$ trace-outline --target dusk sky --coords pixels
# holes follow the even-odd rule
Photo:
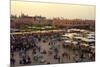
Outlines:
[[[11,14],[19,16],[19,14],[20,16],[22,12],[23,13],[27,15],[32,16],[39,15],[44,16],[48,18],[60,17],[61,19],[61,17],[71,19],[90,19],[94,20],[95,18],[95,6],[91,5],[79,5],[67,4],[63,4],[51,3],[47,3],[33,2],[18,1],[11,1]]]

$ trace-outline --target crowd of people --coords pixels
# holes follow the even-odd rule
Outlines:
[[[61,40],[57,37],[61,36],[59,34],[49,35],[38,35],[28,34],[24,34],[22,35],[11,35],[11,59],[10,57],[11,66],[27,65],[38,64],[51,64],[58,63],[73,62],[80,62],[84,60],[81,58],[85,58],[85,55],[89,54],[87,55],[91,56],[87,59],[90,61],[91,61],[91,59],[95,58],[94,55],[95,57],[95,53],[93,54],[92,52],[92,54],[89,52],[85,52],[79,50],[81,49],[77,50],[74,50],[67,47],[68,48],[64,47],[64,43],[63,40]]]
[[[38,45],[36,44],[42,40],[42,42],[46,42],[48,40],[48,36],[40,36],[26,35],[11,35],[11,65],[15,65],[16,63],[15,56],[14,58],[15,52],[18,52],[19,54],[20,59],[19,64],[31,64],[32,62],[30,58],[30,55],[29,57],[27,52],[29,52],[27,51],[31,49],[32,50],[32,54],[34,57],[34,60],[38,61],[35,59],[38,57],[33,55],[35,55],[39,52],[41,51],[41,47]],[[44,51],[40,53],[46,53],[46,50],[42,50]],[[49,43],[49,44],[50,45],[52,42]],[[50,37],[51,39],[53,38],[51,37]]]

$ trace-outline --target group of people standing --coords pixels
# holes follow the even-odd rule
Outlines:
[[[63,47],[64,43],[64,41],[63,40],[59,40],[58,36],[59,37],[60,35],[59,34],[49,35],[39,35],[25,34],[23,35],[11,35],[11,58],[10,57],[11,66],[20,65],[24,65],[39,64],[51,64],[53,63],[50,58],[49,60],[45,57],[48,57],[48,59],[51,55],[52,57],[52,59],[57,61],[56,62],[54,61],[56,63],[63,63],[63,59],[65,60],[66,58],[66,61],[72,60],[71,58],[72,56],[70,53],[72,50],[74,54],[72,55],[76,56],[74,58],[73,56],[73,61],[78,62],[79,60],[79,58],[83,58],[84,53],[82,54],[76,54],[75,55],[74,50],[70,49],[71,50],[70,52],[65,49],[69,49],[70,48],[65,48]],[[41,47],[46,47],[44,46],[49,46],[46,48],[48,48],[47,50],[44,48]],[[78,56],[78,60],[76,59]],[[43,44],[46,43],[46,45]],[[91,55],[90,56],[92,59]],[[62,48],[62,52],[61,50]]]

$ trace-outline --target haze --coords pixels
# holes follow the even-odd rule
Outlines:
[[[44,16],[48,18],[61,17],[59,18],[63,17],[61,18],[76,19],[90,19],[94,20],[95,18],[95,6],[85,5],[78,5],[68,4],[64,4],[50,3],[45,3],[35,2],[31,2],[17,1],[11,1],[11,14],[19,16],[20,15],[23,13],[30,16],[36,16],[36,15],[40,16]]]

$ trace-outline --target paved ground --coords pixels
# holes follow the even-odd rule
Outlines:
[[[74,58],[75,56],[78,60],[79,58],[80,57],[75,55],[78,54],[79,56],[79,51],[76,51],[75,49],[75,51],[69,48],[66,48],[66,49],[62,47],[63,43],[63,41],[55,41],[55,46],[58,47],[58,55],[60,58],[60,60],[56,59],[54,59],[55,52],[54,51],[50,49],[50,47],[49,42],[52,40],[48,40],[45,42],[41,41],[36,44],[41,47],[41,50],[40,52],[37,51],[37,53],[38,53],[42,52],[44,50],[46,50],[47,53],[46,54],[42,54],[44,58],[45,62],[44,63],[34,62],[33,58],[32,49],[28,50],[27,53],[30,57],[32,62],[30,65],[32,64],[33,65],[44,64],[48,64],[48,63],[52,64],[63,63],[72,63],[76,62]],[[20,59],[19,54],[19,52],[14,52],[15,56],[14,54],[14,57],[16,61],[15,66],[19,66],[22,64],[19,64]],[[62,55],[64,52],[67,53],[67,56],[63,57]],[[86,58],[82,61],[89,61],[87,57],[87,60]],[[53,52],[51,53],[53,54],[49,54],[49,51]]]

